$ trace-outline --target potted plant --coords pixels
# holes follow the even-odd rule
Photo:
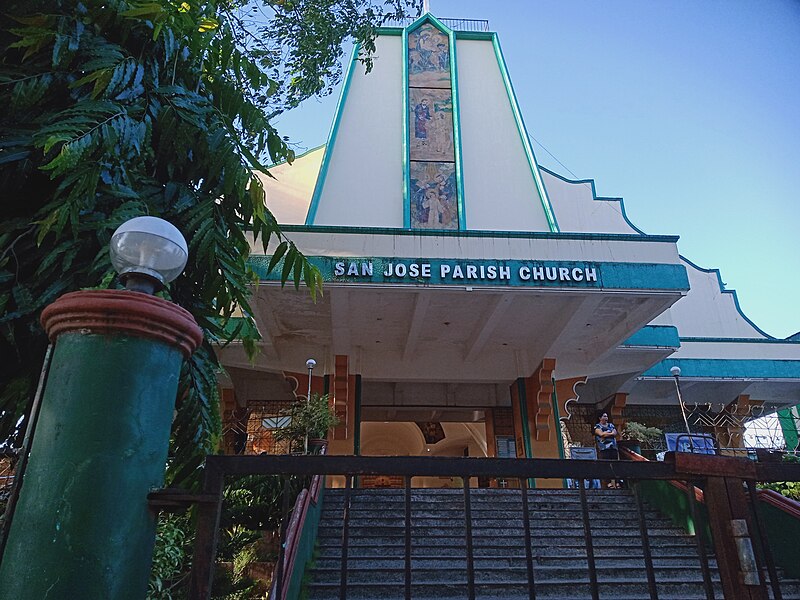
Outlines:
[[[663,431],[655,427],[650,427],[634,421],[627,421],[621,435],[620,445],[629,449],[638,454],[642,454],[642,445],[651,445],[655,442],[659,441],[663,435]]]
[[[291,450],[318,450],[327,443],[327,435],[329,430],[340,423],[329,403],[329,394],[321,395],[314,393],[309,400],[299,399],[285,415],[291,418],[288,426],[273,431],[273,438],[277,441],[289,441]]]

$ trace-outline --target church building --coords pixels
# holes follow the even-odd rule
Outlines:
[[[724,289],[719,271],[700,267],[680,254],[676,235],[646,235],[627,219],[621,198],[597,197],[593,180],[572,180],[538,165],[496,33],[426,14],[406,27],[380,29],[371,73],[354,57],[349,63],[327,144],[270,170],[275,179],[264,179],[268,206],[286,233],[324,274],[324,294],[314,302],[306,290],[280,286],[277,273],[266,273],[270,258],[255,246],[251,262],[261,279],[252,299],[261,339],[259,356],[252,363],[241,345],[232,344],[219,351],[226,372],[222,392],[227,452],[281,452],[269,435],[282,411],[309,388],[306,359],[315,358],[311,391],[328,394],[341,423],[329,433],[329,454],[377,455],[569,457],[570,447],[593,445],[592,430],[599,411],[607,411],[620,430],[630,420],[671,432],[686,432],[671,368],[680,367],[679,385],[695,431],[713,434],[722,448],[743,447],[742,428],[750,418],[800,404],[800,338],[772,339],[740,311],[735,292]],[[387,478],[365,478],[361,485],[390,486],[399,483]],[[447,481],[414,479],[417,486],[449,485]]]

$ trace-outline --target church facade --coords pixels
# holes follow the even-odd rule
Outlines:
[[[597,412],[606,410],[621,430],[629,419],[670,432],[685,431],[672,369],[679,366],[682,397],[691,414],[693,431],[715,434],[721,447],[744,447],[743,426],[748,419],[800,404],[800,338],[775,339],[762,332],[739,308],[735,292],[724,289],[718,270],[701,268],[680,255],[675,235],[646,235],[628,220],[621,199],[596,196],[593,180],[571,180],[538,165],[495,32],[461,31],[427,14],[407,27],[381,29],[371,73],[355,57],[350,61],[327,145],[271,170],[276,179],[264,179],[268,205],[293,241],[324,274],[324,295],[314,302],[304,290],[283,289],[267,269],[271,256],[254,254],[250,261],[262,280],[252,302],[261,337],[260,353],[253,363],[236,343],[219,351],[227,372],[222,391],[228,451],[254,453],[277,450],[269,441],[276,414],[309,388],[306,359],[316,359],[310,386],[313,392],[327,393],[341,423],[328,435],[330,454],[567,457],[572,446],[590,446]],[[447,485],[446,481],[422,481],[420,485]]]

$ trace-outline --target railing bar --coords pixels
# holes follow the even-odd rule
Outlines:
[[[411,587],[412,582],[411,559],[411,552],[412,548],[411,543],[411,476],[406,475],[405,478],[405,600],[411,600],[412,596]]]
[[[291,476],[286,476],[284,483],[282,501],[282,516],[280,528],[280,542],[278,560],[276,567],[277,575],[276,573],[277,582],[276,589],[277,599],[281,600],[285,597],[284,588],[284,570],[286,558],[286,549],[288,525],[289,501],[290,493]]]
[[[648,582],[648,589],[651,600],[658,600],[658,595],[651,551],[645,513],[642,498],[638,491],[638,482],[630,482],[631,486],[637,506],[638,518],[647,578]]]
[[[529,595],[529,600],[535,600],[536,596],[535,591],[534,571],[532,549],[531,533],[527,479],[524,478],[519,480],[522,493],[522,505],[524,534],[526,558],[527,571]]]
[[[342,536],[341,559],[340,588],[340,600],[346,600],[347,594],[348,549],[349,535],[350,503],[350,497],[352,482],[352,474],[346,474],[345,479],[343,517],[343,527]]]
[[[588,504],[584,484],[584,480],[579,480],[579,491],[585,535],[586,552],[589,570],[590,586],[593,600],[599,600],[599,591],[597,577],[596,567],[589,516]]]
[[[465,532],[467,571],[467,580],[468,596],[469,600],[475,600],[474,564],[472,526],[471,504],[470,491],[470,482],[468,477],[463,478],[464,497],[465,519]]]
[[[763,556],[768,572],[774,600],[782,600],[783,598],[771,549],[770,549],[762,519],[757,509],[758,503],[755,481],[746,480],[746,485],[748,490],[750,501],[750,508],[753,515],[753,523],[756,529],[755,533],[759,541],[758,545],[760,552],[755,553],[758,561],[759,555]],[[758,566],[760,580],[763,582],[762,564]]]
[[[694,534],[698,555],[700,559],[704,590],[706,595],[707,600],[715,600],[713,588],[705,545],[698,517],[698,513],[695,494],[696,494],[694,483],[687,480],[685,483],[687,487],[687,492],[690,514],[694,528]]]

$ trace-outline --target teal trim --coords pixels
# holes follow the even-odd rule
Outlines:
[[[784,339],[776,338],[733,338],[711,337],[682,337],[680,338],[682,342],[703,343],[745,343],[768,344],[800,344],[800,339],[794,339],[788,338]]]
[[[733,379],[800,379],[800,360],[758,359],[665,359],[643,373],[641,377],[650,378],[673,378],[669,370],[676,365],[681,369],[681,379],[692,378]]]
[[[378,35],[395,36],[401,36],[405,30],[403,27],[397,27],[381,26],[383,27],[378,27],[376,31]]]
[[[784,437],[785,447],[787,451],[793,452],[800,449],[800,413],[798,407],[792,407],[777,411],[778,421]]]
[[[315,186],[314,191],[305,222],[306,225],[313,225],[330,164],[331,157],[333,153],[337,136],[350,86],[360,50],[360,44],[356,43],[354,46],[349,66],[344,80],[341,94],[338,101],[334,120],[330,131],[326,148],[319,174]]]
[[[768,503],[762,499],[757,505],[757,510],[761,517],[761,521],[764,527],[765,533],[775,563],[778,567],[783,569],[787,577],[800,578],[800,546],[797,542],[800,537],[800,519]]]
[[[589,233],[569,232],[565,233],[481,230],[468,230],[464,231],[448,230],[435,230],[419,229],[411,230],[399,228],[308,225],[281,225],[281,229],[285,232],[304,233],[368,235],[428,236],[477,238],[551,239],[556,240],[609,241],[652,242],[675,243],[679,240],[679,236],[622,234],[610,233]]]
[[[287,599],[296,600],[300,598],[303,586],[303,580],[307,565],[311,560],[313,556],[325,494],[325,485],[324,480],[320,486],[318,499],[316,503],[309,499],[308,509],[303,524],[303,528],[298,539],[298,546],[293,569],[288,579]]]
[[[358,373],[355,377],[354,419],[353,429],[354,445],[354,455],[360,455],[361,433],[361,421],[362,399],[362,376]]]
[[[495,33],[491,32],[463,31],[456,31],[456,38],[460,40],[487,41],[491,41]]]
[[[524,122],[503,55],[498,36],[495,33],[492,37],[492,42],[495,54],[518,130],[520,137],[540,198],[541,203],[551,232],[558,232],[559,229],[554,212],[541,177],[532,147],[529,140]]]
[[[403,121],[403,137],[402,141],[403,147],[403,196],[404,208],[403,225],[405,229],[411,229],[410,204],[410,140],[409,142],[410,130],[409,76],[408,67],[408,29],[404,29],[402,35],[402,50],[403,62],[402,66],[403,88],[403,108],[404,112]]]
[[[459,103],[456,50],[456,36],[452,30],[448,34],[450,47],[451,71],[451,90],[453,107],[454,144],[457,193],[457,204],[459,224],[459,229],[464,231],[467,227],[465,209],[465,203],[463,179],[463,169]]]
[[[681,345],[677,328],[673,326],[653,326],[649,325],[642,328],[622,343],[621,346],[660,347],[679,348]]]
[[[696,503],[695,509],[696,520],[691,518],[691,510],[687,493],[668,481],[645,480],[636,483],[637,490],[645,501],[671,520],[675,525],[681,528],[691,535],[698,534],[703,540],[707,547],[712,547],[712,540],[707,508],[705,503]]]
[[[721,273],[719,269],[707,269],[700,267],[682,255],[680,255],[680,258],[691,266],[699,271],[707,273],[712,273],[716,274],[720,291],[724,294],[728,294],[732,295],[733,300],[736,310],[745,321],[761,334],[770,339],[776,339],[775,337],[768,334],[762,330],[749,318],[745,315],[740,306],[737,294],[735,290],[729,290],[725,289],[725,285],[721,277]]]
[[[569,179],[547,168],[540,165],[539,169],[544,171],[553,176],[565,182],[573,184],[586,184],[590,185],[594,202],[595,201],[614,202],[618,202],[620,206],[620,211],[623,218],[628,225],[634,230],[642,235],[648,235],[630,221],[626,213],[624,202],[623,198],[617,197],[609,197],[597,196],[594,179],[583,179],[577,180]]]
[[[307,256],[308,260],[321,271],[322,278],[326,283],[349,284],[379,284],[484,286],[498,288],[527,288],[650,290],[681,292],[688,290],[689,283],[683,265],[560,261],[526,261],[516,260],[415,258]],[[271,273],[267,272],[270,256],[251,255],[247,263],[263,281],[279,281],[282,268],[275,268]],[[532,269],[539,269],[543,278],[535,279],[531,275]],[[395,266],[405,266],[404,272],[397,274]],[[351,265],[355,272],[348,275]],[[336,274],[338,262],[340,274]],[[562,272],[566,277],[560,279]],[[556,278],[549,279],[548,274]]]
[[[526,458],[533,458],[530,432],[527,408],[527,396],[525,388],[525,382],[524,378],[517,378],[518,399],[520,406],[520,414],[522,425],[523,445]],[[528,478],[528,488],[536,488],[536,481],[532,478]]]
[[[453,126],[454,158],[456,177],[457,208],[459,223],[459,230],[466,230],[466,217],[464,207],[463,167],[462,157],[460,127],[460,114],[458,100],[456,54],[456,33],[428,12],[404,30],[403,35],[403,73],[404,135],[403,139],[404,149],[404,228],[411,229],[410,210],[410,115],[409,92],[408,55],[408,34],[424,24],[429,23],[448,36],[450,48],[450,70],[451,92],[453,107]]]

